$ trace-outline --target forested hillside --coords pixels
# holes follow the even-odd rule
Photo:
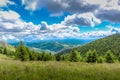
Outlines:
[[[77,48],[77,52],[78,50],[81,54],[85,54],[88,50],[94,50],[95,49],[96,50],[98,54],[104,54],[106,51],[111,50],[111,52],[112,52],[117,55],[120,54],[120,34],[116,34],[114,35],[113,35],[100,39],[87,44],[83,46]]]
[[[98,54],[104,54],[106,51],[111,50],[111,52],[112,52],[117,55],[119,55],[120,53],[120,34],[116,34],[103,38],[99,39],[84,45],[76,48],[77,51],[80,52],[83,56],[87,51],[92,50],[96,50]],[[68,53],[72,50],[71,49],[68,49],[64,50],[58,53],[63,54]]]

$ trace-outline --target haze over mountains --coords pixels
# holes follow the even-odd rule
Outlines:
[[[81,46],[94,40],[96,39],[57,39],[55,40],[44,40],[32,42],[24,42],[24,44],[30,48],[33,48],[40,51],[49,51],[54,53],[57,52],[67,49],[69,49],[75,47]],[[12,46],[17,46],[19,42],[9,42],[9,44],[14,45]]]

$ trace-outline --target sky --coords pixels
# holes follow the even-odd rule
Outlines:
[[[82,39],[95,38],[99,38],[107,36],[118,33],[120,33],[120,0],[0,0],[0,40],[9,41],[18,41],[22,40],[25,41],[29,41],[58,39],[67,39],[71,38]]]

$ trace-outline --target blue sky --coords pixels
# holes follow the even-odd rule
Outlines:
[[[55,39],[74,38],[79,38],[77,39],[84,38],[99,38],[118,33],[120,33],[120,0],[106,0],[102,1],[98,0],[0,0],[0,39],[8,41],[9,40],[15,41],[24,40],[28,40],[30,39],[31,41],[38,40]]]

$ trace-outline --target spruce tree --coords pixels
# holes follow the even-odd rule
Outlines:
[[[89,62],[93,63],[97,62],[98,56],[97,52],[96,51],[96,50],[91,51],[90,49],[86,54],[86,62],[91,63]]]
[[[80,56],[79,58],[80,54],[74,49],[72,49],[70,53],[70,56],[69,61],[74,62],[78,62],[80,60]]]
[[[8,48],[4,47],[3,52],[3,54],[7,55],[8,53],[7,49]]]
[[[21,41],[18,46],[16,50],[16,57],[22,61],[30,60],[29,59],[29,55],[28,48],[25,46],[24,45],[22,41]]]
[[[0,54],[3,54],[3,50],[1,46],[0,49]]]
[[[115,58],[113,54],[110,50],[108,50],[105,55],[106,62],[109,63],[114,63],[115,62]]]
[[[36,58],[35,59],[36,55],[34,54],[37,54],[33,51],[29,52],[29,60],[35,60]]]
[[[99,63],[103,63],[104,62],[104,58],[101,56],[99,57],[98,58],[97,62]]]
[[[60,61],[61,57],[62,56],[58,53],[56,54],[55,55],[56,61]]]
[[[55,56],[51,53],[47,53],[49,54],[49,60],[55,60]]]

